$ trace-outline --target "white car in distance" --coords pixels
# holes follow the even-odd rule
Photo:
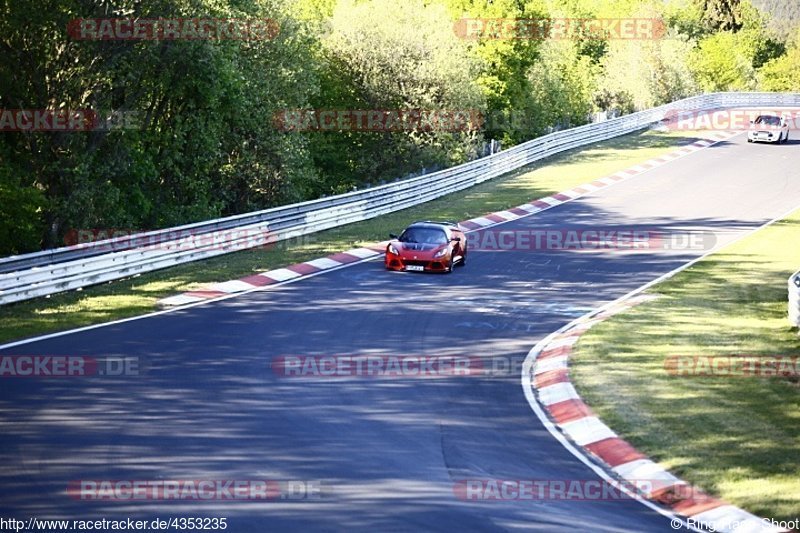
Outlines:
[[[758,142],[781,143],[786,142],[789,138],[789,127],[787,121],[782,117],[774,115],[760,115],[750,122],[750,127],[747,134],[748,142]]]

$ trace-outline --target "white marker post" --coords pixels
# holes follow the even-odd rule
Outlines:
[[[795,327],[800,327],[800,271],[796,271],[788,280],[788,314],[790,323]]]

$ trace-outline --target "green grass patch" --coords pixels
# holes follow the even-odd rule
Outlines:
[[[136,277],[0,307],[0,342],[138,315],[156,310],[158,299],[211,283],[229,280],[338,252],[353,247],[385,240],[390,232],[398,232],[411,221],[421,219],[447,219],[459,221],[508,208],[600,178],[666,153],[676,146],[707,137],[704,133],[693,134],[685,132],[662,133],[647,131],[613,139],[590,147],[566,152],[466,190],[405,210],[311,235],[292,241],[276,244],[267,250],[247,250],[149,273]]]
[[[800,265],[800,210],[792,215],[737,242],[649,290],[661,297],[613,317],[592,329],[580,339],[571,363],[572,377],[581,396],[611,428],[642,451],[684,479],[759,516],[789,521],[800,517],[800,382],[795,378],[673,376],[665,370],[665,357],[684,355],[709,356],[743,354],[800,356],[800,338],[787,321],[787,279]]]

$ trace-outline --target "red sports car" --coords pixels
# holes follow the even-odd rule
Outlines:
[[[392,270],[446,272],[451,272],[456,265],[465,265],[467,253],[467,241],[463,232],[457,223],[448,222],[418,221],[407,227],[399,237],[390,233],[391,240],[387,246],[385,260],[386,268]]]

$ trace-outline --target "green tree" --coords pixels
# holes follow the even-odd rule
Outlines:
[[[800,30],[798,30],[786,53],[779,57],[770,60],[761,67],[758,73],[759,82],[761,90],[770,91],[796,92],[800,91]]]
[[[699,85],[706,92],[753,89],[755,85],[755,73],[749,51],[732,31],[723,31],[709,36],[701,40],[697,48],[693,51],[691,64]]]
[[[698,84],[706,91],[743,90],[753,89],[756,85],[755,71],[760,66],[783,53],[786,48],[773,37],[767,27],[768,20],[766,16],[758,11],[749,1],[736,2],[735,10],[737,19],[736,30],[722,30],[702,38],[691,56],[693,68]]]
[[[752,0],[752,3],[763,13],[769,16],[769,26],[775,33],[781,41],[786,41],[790,40],[800,24],[800,3],[784,0]]]
[[[0,107],[16,109],[87,109],[137,114],[139,128],[81,132],[31,132],[5,133],[1,139],[4,167],[15,170],[16,181],[10,186],[40,193],[29,193],[39,204],[37,225],[45,231],[40,240],[45,247],[62,244],[62,235],[71,228],[98,227],[162,227],[304,198],[315,173],[303,139],[284,136],[271,127],[271,117],[278,108],[305,105],[316,86],[309,64],[309,37],[286,17],[282,0],[244,0],[229,4],[212,0],[158,0],[144,4],[133,0],[119,0],[113,7],[74,0],[24,0],[0,5]],[[282,27],[278,38],[272,40],[116,41],[76,41],[67,34],[67,24],[75,18],[114,17],[199,17],[227,18],[276,18]],[[30,248],[30,240],[20,234],[20,242],[10,244],[7,249]]]
[[[478,71],[475,80],[480,87],[486,102],[486,112],[489,119],[485,133],[488,138],[502,139],[504,146],[521,142],[542,133],[535,128],[536,120],[520,123],[511,119],[511,114],[536,113],[531,107],[530,97],[533,90],[528,73],[531,66],[535,63],[541,40],[521,29],[518,36],[509,31],[498,31],[495,23],[499,21],[508,22],[516,19],[527,21],[547,18],[548,14],[543,1],[536,0],[525,3],[514,0],[498,0],[491,2],[480,0],[440,0],[447,8],[453,23],[466,20],[482,21],[484,25],[478,24],[480,37],[474,38],[465,38],[464,42],[471,56],[477,59]]]
[[[741,29],[744,25],[742,9],[742,2],[739,0],[695,0],[702,14],[702,21],[706,27],[712,32],[721,31],[728,31],[735,32]]]
[[[597,96],[598,107],[603,108],[605,104],[624,112],[626,102],[630,101],[634,109],[644,109],[687,97],[697,93],[698,89],[688,62],[693,50],[693,43],[681,35],[671,35],[667,38],[653,41],[634,42],[618,40],[610,43],[608,53],[602,60],[603,74],[599,82],[600,89]],[[616,105],[607,100],[614,100],[613,95],[618,95]]]
[[[437,4],[427,5],[421,0],[369,0],[358,4],[345,0],[338,4],[331,20],[332,33],[323,40],[328,72],[322,78],[323,90],[314,102],[317,107],[329,108],[343,106],[347,109],[419,110],[455,111],[460,110],[484,111],[485,106],[483,96],[475,79],[475,61],[468,55],[466,45],[453,33],[451,20],[443,7]],[[448,166],[474,157],[481,143],[479,132],[419,131],[395,132],[347,132],[330,137],[331,133],[316,133],[328,137],[314,142],[314,146],[326,154],[326,161],[335,152],[341,160],[345,153],[349,162],[341,161],[334,170],[352,174],[343,178],[348,182],[358,184],[394,179],[407,173],[420,171],[424,167]]]
[[[567,40],[554,40],[543,43],[536,63],[529,70],[529,78],[532,88],[531,109],[537,111],[532,116],[537,119],[536,129],[542,130],[552,126],[569,127],[586,123],[593,109],[593,99],[599,67],[593,63],[590,57],[579,53],[579,43]]]

